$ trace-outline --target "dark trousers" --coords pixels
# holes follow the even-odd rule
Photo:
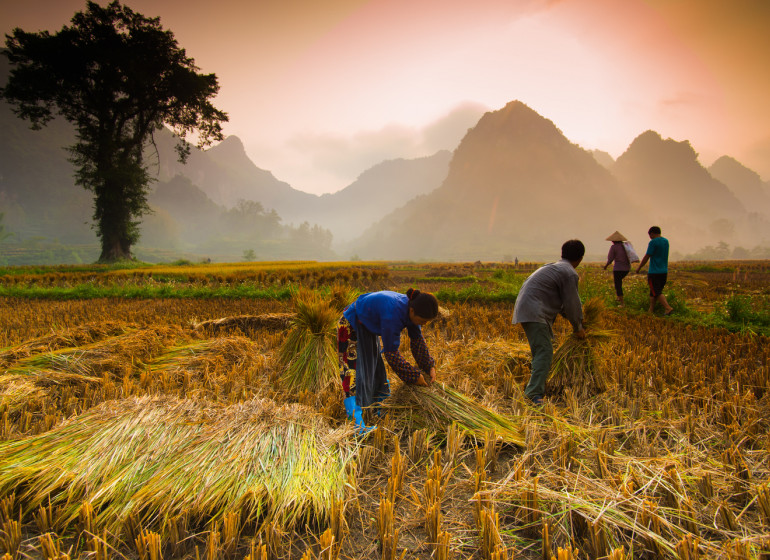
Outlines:
[[[553,356],[553,334],[550,326],[546,323],[528,322],[521,323],[525,332],[531,351],[532,356],[531,367],[531,376],[528,384],[525,390],[525,395],[531,399],[542,398],[545,393],[545,386],[550,369]]]
[[[618,297],[623,297],[623,293],[622,282],[624,278],[628,275],[629,271],[619,271],[615,270],[613,273],[615,290]]]
[[[386,368],[381,353],[381,347],[379,337],[360,324],[355,327],[357,338],[357,352],[355,382],[355,391],[356,403],[363,408],[382,401],[390,395],[390,391]]]

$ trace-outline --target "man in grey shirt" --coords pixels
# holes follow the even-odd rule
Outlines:
[[[581,241],[574,239],[564,243],[561,250],[561,261],[546,264],[529,276],[522,286],[516,300],[513,316],[513,324],[520,323],[524,330],[532,353],[531,376],[524,394],[535,404],[541,404],[545,391],[545,386],[553,356],[553,324],[558,314],[565,316],[573,326],[575,336],[585,339],[585,331],[582,324],[583,315],[578,290],[579,277],[575,270],[582,260],[585,252],[585,247]]]

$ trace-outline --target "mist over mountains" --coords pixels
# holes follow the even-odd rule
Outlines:
[[[512,102],[502,110],[485,114],[474,128],[469,131],[454,154],[446,180],[438,189],[409,203],[367,231],[361,242],[360,253],[386,259],[405,258],[468,259],[473,255],[482,260],[498,260],[504,255],[526,256],[553,254],[564,240],[575,237],[602,239],[614,230],[603,233],[609,226],[606,220],[596,220],[598,216],[613,216],[615,210],[630,204],[611,173],[597,162],[591,153],[569,142],[553,124],[522,103]]]
[[[599,260],[606,255],[606,236],[617,228],[643,249],[649,225],[660,225],[674,252],[683,256],[721,243],[743,248],[746,257],[754,247],[770,246],[770,186],[753,171],[725,155],[706,170],[689,142],[664,139],[655,131],[644,131],[615,162],[608,153],[587,150],[569,141],[555,124],[516,100],[497,111],[487,112],[467,133],[453,153],[443,150],[427,158],[385,161],[366,170],[353,183],[332,194],[317,196],[296,189],[250,161],[239,138],[232,136],[207,151],[193,150],[186,166],[176,162],[172,135],[164,130],[145,154],[155,179],[148,200],[155,213],[144,217],[140,246],[219,260],[239,260],[247,254],[257,259],[346,259],[354,255],[364,259],[489,260],[556,258],[562,241],[576,237],[586,242],[589,257]],[[0,139],[0,209],[7,229],[15,233],[3,246],[51,240],[64,244],[97,243],[90,225],[92,195],[76,185],[63,147],[72,143],[72,128],[57,120],[42,131],[32,131],[2,103],[0,122],[6,132]]]
[[[643,249],[647,241],[646,232],[650,225],[660,225],[676,251],[683,255],[720,242],[751,247],[768,243],[770,206],[765,197],[769,186],[739,164],[717,166],[722,181],[715,178],[697,160],[697,155],[689,143],[663,139],[654,131],[643,132],[615,162],[607,153],[591,153],[570,142],[553,123],[522,103],[514,101],[499,111],[489,112],[469,131],[454,154],[448,175],[442,186],[428,195],[414,200],[369,229],[360,241],[360,253],[378,258],[447,259],[500,259],[503,255],[542,259],[552,258],[563,240],[575,237],[583,239],[592,255],[601,255],[605,237],[617,228]],[[728,185],[754,196],[744,204]]]

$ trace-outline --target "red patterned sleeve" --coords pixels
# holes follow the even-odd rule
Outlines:
[[[410,339],[410,346],[412,354],[417,364],[425,373],[429,373],[431,369],[435,366],[435,362],[430,354],[423,336],[421,336]]]
[[[401,355],[399,351],[383,351],[382,353],[389,365],[399,377],[403,381],[406,383],[416,383],[421,375],[421,371],[412,365]]]

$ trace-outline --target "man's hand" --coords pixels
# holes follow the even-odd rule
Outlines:
[[[436,368],[434,367],[432,367],[429,373],[430,380],[429,380],[428,384],[433,384],[431,383],[435,382],[436,376]]]
[[[426,387],[429,385],[428,384],[425,380],[423,375],[420,375],[420,376],[416,382],[413,384],[420,386]]]
[[[648,261],[650,257],[650,255],[646,254],[645,255],[638,266],[635,273],[640,274],[641,270],[645,265]]]
[[[574,332],[574,336],[578,339],[582,340],[586,338],[586,332],[584,328],[582,328],[578,331]]]

